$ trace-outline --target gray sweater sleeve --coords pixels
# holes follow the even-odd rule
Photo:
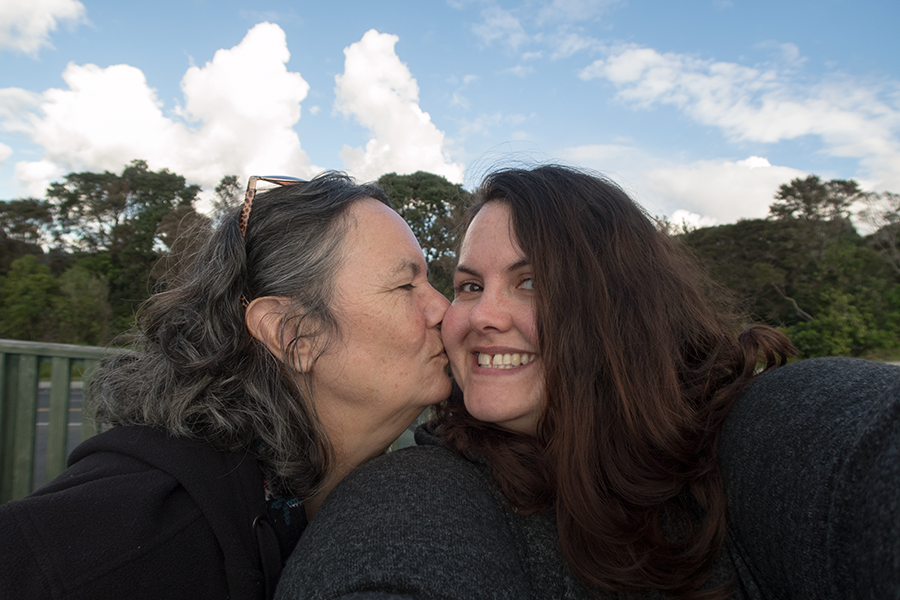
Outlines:
[[[374,459],[346,478],[328,497],[302,537],[285,568],[277,592],[276,599],[300,599],[391,600],[421,598],[455,600],[526,598],[528,593],[514,544],[501,507],[485,475],[479,468],[440,447],[422,446],[397,451]]]
[[[828,358],[801,361],[762,375],[742,396],[728,418],[720,446],[720,458],[729,501],[730,545],[736,561],[741,586],[756,587],[764,598],[900,598],[900,367],[856,359]]]

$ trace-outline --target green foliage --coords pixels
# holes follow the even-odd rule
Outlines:
[[[0,279],[0,337],[25,340],[45,340],[54,334],[52,319],[48,319],[61,295],[59,284],[46,265],[39,264],[35,255],[26,255],[13,262],[7,275]]]
[[[875,232],[867,238],[867,244],[877,249],[895,272],[900,276],[900,194],[888,192],[878,193],[872,193],[866,194],[865,208],[860,212],[860,216]]]
[[[124,168],[121,174],[84,172],[69,174],[49,187],[47,194],[63,236],[64,247],[71,252],[105,257],[87,269],[95,275],[104,277],[109,287],[109,301],[113,311],[112,329],[117,332],[131,327],[136,305],[148,297],[155,281],[153,269],[161,256],[163,248],[175,243],[171,233],[186,214],[192,212],[192,205],[200,190],[199,186],[186,184],[185,178],[167,170],[151,171],[145,161],[135,160]],[[159,226],[173,212],[178,215],[175,225]]]
[[[52,316],[55,322],[58,341],[66,343],[93,345],[105,345],[109,340],[112,311],[108,301],[109,287],[105,277],[93,275],[85,268],[76,265],[61,275],[59,279],[60,296],[55,299]]]
[[[103,278],[92,275],[84,267],[76,266],[63,273],[59,278],[54,278],[48,266],[40,263],[34,255],[26,255],[13,262],[8,274],[0,279],[0,337],[26,340],[96,345],[105,344],[109,339],[109,329],[112,313],[108,300],[108,286]]]
[[[47,241],[47,233],[54,220],[49,202],[32,198],[7,201],[0,203],[0,225],[9,239],[16,240],[26,244],[39,245]]]
[[[864,356],[900,351],[900,275],[868,241],[859,237],[848,218],[850,204],[862,196],[856,182],[836,180],[826,183],[811,175],[781,186],[770,209],[773,219],[740,221],[734,224],[696,230],[681,236],[694,250],[715,280],[734,291],[754,317],[784,330],[789,335],[804,357],[831,355]]]
[[[442,176],[420,171],[409,175],[387,174],[378,179],[378,183],[391,199],[397,212],[405,219],[422,246],[429,269],[429,280],[436,289],[449,298],[453,297],[453,277],[456,261],[456,250],[458,243],[457,227],[469,195],[460,185],[451,183]]]
[[[770,213],[773,218],[839,221],[849,218],[851,204],[862,197],[862,191],[854,180],[833,180],[825,182],[815,175],[811,175],[804,179],[796,178],[788,184],[782,184],[775,196],[776,202],[770,205]]]

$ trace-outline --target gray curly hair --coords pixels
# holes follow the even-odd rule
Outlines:
[[[164,429],[174,435],[201,439],[221,450],[248,449],[257,455],[271,484],[283,492],[304,499],[316,493],[333,461],[333,448],[316,416],[309,377],[288,366],[301,338],[314,340],[316,357],[341,333],[331,307],[335,275],[340,267],[343,243],[348,227],[348,210],[354,202],[370,197],[391,206],[383,190],[372,184],[358,185],[344,173],[325,172],[307,183],[281,187],[256,196],[245,236],[242,240],[237,209],[219,226],[190,263],[168,288],[151,296],[139,310],[137,324],[138,351],[122,354],[105,361],[90,382],[90,407],[98,422],[113,425],[145,425]],[[241,297],[251,300],[265,295],[290,298],[289,318],[283,320],[281,356],[276,356],[248,332]]]

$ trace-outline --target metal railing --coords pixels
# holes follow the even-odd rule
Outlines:
[[[49,482],[65,469],[67,456],[78,443],[98,433],[98,427],[81,409],[88,391],[87,381],[99,360],[117,351],[108,348],[0,339],[0,504],[25,497],[44,483]],[[411,426],[389,449],[394,450],[414,444]],[[40,382],[41,363],[50,363],[50,382]],[[83,365],[83,381],[72,381],[72,367],[77,364]],[[70,431],[80,431],[78,436],[71,440]],[[427,418],[431,413],[426,409],[419,418]]]
[[[70,406],[73,389],[78,390],[78,382],[72,382],[72,365],[81,364],[84,368],[83,382],[88,378],[97,362],[115,351],[105,348],[47,343],[39,343],[0,339],[0,504],[26,496],[35,488],[35,480],[49,481],[64,470],[69,448],[69,429],[80,429],[80,441],[97,434],[97,426],[84,416],[79,406]],[[40,367],[43,362],[50,362],[50,377],[49,386],[39,381]],[[36,465],[43,463],[43,472],[36,473]],[[38,431],[46,426],[46,434],[38,435]],[[35,447],[38,439],[47,446]],[[48,419],[39,421],[38,416],[45,414]],[[70,413],[75,417],[75,422],[70,424]],[[85,385],[81,392],[88,392]]]

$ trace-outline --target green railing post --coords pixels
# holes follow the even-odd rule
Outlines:
[[[89,404],[89,388],[90,378],[93,376],[100,361],[85,359],[84,362],[83,386],[82,391],[83,397],[81,423],[81,437],[82,441],[99,433],[100,431],[99,427],[95,421],[92,414],[90,414],[83,408]]]
[[[84,363],[85,369],[83,380],[85,401],[89,391],[87,382],[101,359],[118,351],[112,349],[49,343],[40,343],[0,339],[0,504],[21,498],[32,492],[35,480],[35,447],[38,409],[39,369],[42,359],[50,359],[51,364],[45,472],[36,474],[39,480],[45,473],[47,482],[64,470],[68,449],[71,378],[71,368],[74,363]],[[87,439],[100,431],[90,414],[82,412],[81,439]]]
[[[71,373],[72,359],[61,357],[52,357],[51,380],[48,424],[46,462],[45,469],[46,477],[45,481],[50,481],[65,469],[67,454],[69,406],[71,387]]]
[[[25,355],[19,357],[16,416],[15,421],[15,437],[13,455],[13,469],[12,494],[14,498],[21,498],[31,492],[33,480],[37,406],[38,378],[38,368],[39,356]]]
[[[4,503],[12,499],[13,461],[15,442],[16,391],[17,385],[19,356],[3,353],[0,362],[0,503]]]

